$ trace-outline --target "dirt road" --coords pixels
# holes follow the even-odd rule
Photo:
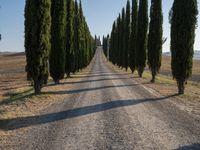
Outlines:
[[[30,117],[13,119],[13,124],[9,124],[9,132],[15,131],[21,128],[27,128],[27,134],[13,137],[17,144],[13,147],[8,147],[5,149],[34,150],[67,150],[106,149],[110,150],[114,149],[118,150],[147,149],[176,149],[180,150],[189,149],[200,149],[200,117],[184,111],[184,108],[174,101],[174,95],[169,95],[168,97],[164,97],[143,85],[136,83],[134,79],[115,71],[109,67],[103,56],[102,50],[98,49],[93,62],[91,71],[86,78],[79,82],[75,83],[75,88],[68,91],[65,90],[48,94],[68,94],[65,100],[43,111],[41,115]]]

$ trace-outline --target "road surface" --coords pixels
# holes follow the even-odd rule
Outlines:
[[[21,118],[17,120],[15,125],[11,126],[10,130],[16,130],[19,128],[28,128],[27,135],[15,138],[16,141],[20,139],[24,141],[13,148],[18,150],[85,150],[89,149],[112,150],[133,150],[158,149],[162,150],[167,149],[176,149],[180,150],[189,149],[200,149],[200,118],[188,113],[183,110],[173,102],[173,95],[166,97],[161,96],[145,86],[135,82],[133,78],[130,78],[126,75],[118,72],[109,67],[107,61],[103,57],[102,49],[98,48],[92,63],[92,69],[86,78],[79,82],[75,83],[75,88],[68,91],[63,91],[55,94],[60,94],[67,93],[69,96],[63,102],[52,107],[45,111],[39,116]]]

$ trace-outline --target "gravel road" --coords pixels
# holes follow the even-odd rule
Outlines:
[[[10,125],[10,130],[17,130],[20,128],[27,128],[27,134],[18,136],[14,138],[18,144],[14,147],[5,149],[28,150],[96,150],[142,150],[161,149],[159,150],[172,149],[182,150],[193,149],[200,150],[200,117],[186,112],[179,104],[174,102],[173,94],[165,98],[147,87],[136,82],[131,78],[124,74],[118,72],[109,67],[108,62],[104,59],[102,50],[98,48],[92,64],[92,68],[88,76],[81,81],[76,83],[73,89],[69,91],[64,90],[53,94],[61,94],[66,93],[69,95],[64,101],[57,104],[46,110],[39,116],[15,119],[15,125]]]

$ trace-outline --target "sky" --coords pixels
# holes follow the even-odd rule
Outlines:
[[[0,16],[1,20],[0,25],[0,34],[2,34],[2,41],[0,41],[0,52],[6,51],[15,52],[19,52],[24,51],[24,14],[25,0],[0,0]],[[126,6],[126,0],[82,0],[82,2],[84,13],[91,32],[93,36],[95,35],[101,36],[106,35],[111,32],[112,25],[114,20],[116,19],[122,8]],[[170,25],[168,19],[168,14],[174,0],[163,0],[163,13],[164,17],[163,32],[163,36],[167,38],[167,42],[163,46],[163,51],[165,52],[170,51],[169,44],[170,46]],[[196,50],[200,50],[200,16],[199,18],[198,25],[199,25],[196,31],[196,38],[194,48]],[[199,3],[198,8],[200,12],[200,5]],[[149,7],[150,5],[150,0],[149,1]]]

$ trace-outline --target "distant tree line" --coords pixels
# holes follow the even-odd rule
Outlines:
[[[127,70],[129,67],[133,74],[136,69],[140,78],[142,76],[147,63],[152,75],[152,80],[150,81],[154,84],[156,75],[158,74],[161,66],[162,58],[162,46],[166,39],[163,39],[163,21],[162,4],[162,0],[151,0],[150,15],[150,23],[148,20],[148,0],[132,0],[132,10],[130,7],[130,0],[127,1],[126,9],[123,8],[117,19],[114,21],[110,37],[108,36],[103,38],[103,48],[105,55],[109,52],[109,58],[112,63],[118,66]],[[197,0],[174,0],[174,2],[169,16],[171,25],[171,50],[172,56],[171,65],[173,77],[176,79],[178,87],[178,94],[184,94],[185,85],[188,79],[192,75],[193,55],[194,51],[193,49],[195,38],[195,29],[197,22],[197,17],[198,13],[197,6]],[[109,51],[108,48],[108,41],[109,43]]]
[[[60,80],[64,79],[65,75],[69,77],[71,73],[78,72],[89,64],[94,54],[96,47],[96,43],[91,34],[83,13],[81,1],[78,4],[77,0],[26,0],[25,11],[25,45],[26,59],[27,63],[26,68],[27,76],[28,80],[32,80],[34,84],[35,93],[37,94],[41,93],[41,90],[44,84],[47,84],[48,78],[50,74],[55,83],[59,83]]]

